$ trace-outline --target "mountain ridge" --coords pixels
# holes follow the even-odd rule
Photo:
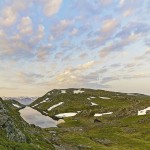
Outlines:
[[[32,97],[24,96],[10,97],[3,96],[2,99],[5,100],[15,100],[21,103],[21,104],[28,105],[37,99],[39,97]]]

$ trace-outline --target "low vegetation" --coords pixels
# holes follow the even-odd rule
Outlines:
[[[42,129],[34,125],[30,125],[25,122],[20,116],[17,108],[12,105],[15,101],[1,101],[6,110],[5,114],[10,117],[16,128],[24,134],[26,140],[23,142],[10,140],[7,136],[6,129],[5,131],[4,126],[0,126],[0,149],[10,149],[21,150],[36,149],[46,150],[50,149],[61,150],[146,150],[150,149],[150,130],[149,126],[150,122],[150,116],[148,111],[146,115],[138,115],[138,111],[146,108],[150,106],[150,96],[139,94],[130,94],[114,92],[99,90],[85,89],[81,89],[78,91],[83,91],[85,92],[73,93],[79,89],[68,89],[64,90],[54,90],[50,91],[43,96],[39,98],[29,106],[36,109],[45,115],[46,114],[51,117],[59,119],[55,115],[62,113],[66,113],[75,112],[78,114],[74,116],[62,118],[66,122],[59,124],[57,128],[48,128]],[[109,112],[114,112],[111,114],[103,115],[98,117],[94,117],[94,114],[98,113],[100,114]],[[60,103],[60,102],[64,102],[61,104],[48,111],[49,108]],[[97,104],[97,105],[92,106],[90,102]],[[21,105],[20,104],[16,102],[17,105]]]
[[[145,150],[150,149],[150,131],[149,127],[150,121],[150,116],[147,111],[147,115],[138,116],[138,111],[142,109],[146,108],[150,106],[150,96],[139,94],[131,94],[112,92],[100,90],[84,89],[80,89],[83,93],[74,94],[74,90],[78,89],[66,89],[64,94],[61,90],[54,90],[50,91],[41,97],[31,104],[31,107],[35,106],[34,108],[38,110],[42,113],[44,111],[48,113],[48,115],[53,117],[60,113],[75,112],[80,111],[77,115],[72,117],[64,118],[65,123],[59,124],[57,129],[53,129],[56,133],[55,137],[53,137],[53,142],[61,149],[71,150],[82,149],[99,150],[97,149],[124,150]],[[94,113],[105,113],[107,112],[114,112],[110,115],[106,115],[98,117],[94,117]],[[63,104],[49,111],[48,112],[48,108],[59,103],[60,102],[64,102]],[[91,106],[91,102],[99,104],[95,106]],[[47,99],[47,101],[43,103],[39,103],[44,100]],[[100,98],[101,97],[106,97],[106,99]],[[51,128],[46,130],[52,130]]]

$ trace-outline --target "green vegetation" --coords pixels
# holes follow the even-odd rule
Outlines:
[[[140,94],[136,94],[130,95],[123,93],[119,93],[99,90],[85,89],[81,89],[81,91],[86,91],[82,93],[76,94],[72,92],[76,89],[67,89],[65,93],[61,93],[61,90],[53,90],[41,97],[31,104],[32,107],[36,104],[40,104],[34,107],[42,113],[46,111],[50,117],[60,113],[75,112],[82,111],[73,117],[64,118],[65,123],[57,125],[59,128],[55,129],[57,136],[56,141],[54,137],[55,145],[61,145],[66,146],[73,150],[75,149],[106,150],[106,149],[111,150],[146,150],[150,149],[150,130],[149,126],[150,122],[150,116],[149,114],[141,116],[137,116],[138,110],[146,108],[150,106],[150,96]],[[114,112],[110,115],[106,115],[98,117],[94,117],[94,113],[103,113],[105,112]],[[64,102],[63,104],[57,107],[52,109],[51,111],[47,111],[48,108],[60,102]],[[98,104],[97,106],[91,106],[91,102]],[[48,98],[50,99],[44,103],[39,103]],[[111,99],[103,99],[99,97],[107,97]],[[94,122],[95,119],[99,120],[101,122]],[[96,97],[88,100],[89,97]]]
[[[81,91],[85,91],[83,93],[75,94],[72,92],[77,89],[68,89],[67,88],[66,93],[61,93],[61,90],[53,90],[44,95],[44,96],[39,98],[30,105],[31,107],[35,105],[37,106],[33,107],[38,110],[42,113],[44,111],[48,113],[50,117],[51,116],[61,113],[72,112],[82,111],[82,113],[86,111],[92,115],[95,113],[108,112],[114,112],[116,115],[122,112],[123,113],[119,115],[127,115],[129,112],[129,116],[133,115],[137,115],[137,111],[146,107],[150,106],[150,96],[139,94],[130,95],[123,93],[112,92],[100,90],[85,89],[81,89]],[[54,105],[59,103],[60,102],[64,102],[63,104],[55,108],[54,108],[50,111],[48,111],[48,108]],[[91,102],[98,104],[97,106],[91,106]],[[39,103],[48,98],[49,100],[43,103]],[[111,99],[103,99],[99,97],[107,97]],[[89,100],[87,99],[91,97],[96,97]]]
[[[82,93],[74,94],[74,89],[66,89],[66,93],[62,93],[61,90],[54,90],[50,91],[43,96],[34,101],[30,106],[38,110],[42,113],[47,112],[49,116],[54,116],[60,113],[75,112],[80,111],[76,116],[72,117],[63,118],[65,122],[58,125],[58,128],[50,128],[42,129],[33,125],[27,124],[20,116],[17,108],[12,105],[12,101],[2,101],[4,105],[7,110],[7,115],[11,117],[11,120],[15,123],[15,127],[19,129],[24,134],[26,138],[26,142],[19,142],[7,139],[6,132],[1,126],[0,131],[0,150],[10,149],[21,150],[37,149],[46,150],[50,149],[63,150],[146,150],[150,149],[150,113],[145,114],[147,115],[137,116],[138,110],[144,109],[150,106],[150,96],[139,94],[135,94],[129,95],[125,93],[121,93],[99,90],[85,89],[81,89]],[[108,112],[113,112],[113,114],[105,115],[98,117],[94,117],[94,113],[106,113]],[[63,104],[48,111],[48,108],[61,102],[65,102]],[[96,106],[91,106],[91,102],[96,103]],[[99,97],[106,97],[111,99],[104,99]],[[21,105],[19,104],[16,102],[17,105]]]

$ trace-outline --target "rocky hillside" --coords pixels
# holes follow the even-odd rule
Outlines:
[[[8,139],[13,141],[20,142],[26,142],[26,140],[27,140],[25,135],[16,127],[14,122],[12,118],[9,116],[8,111],[8,110],[5,105],[3,101],[1,99],[0,101],[0,125],[1,127],[5,132]],[[16,105],[18,104],[13,103],[15,106],[20,107],[22,106]]]
[[[45,147],[48,149],[54,149],[51,143],[44,139],[41,135],[42,133],[44,136],[44,131],[43,131],[39,128],[36,127],[32,125],[28,125],[20,116],[18,112],[18,110],[25,106],[20,104],[16,101],[3,101],[0,97],[0,150],[29,150],[27,149],[35,150],[40,149],[45,149]]]
[[[149,113],[150,107],[150,97],[142,94],[132,93],[122,93],[106,91],[101,90],[83,89],[57,89],[50,91],[43,96],[39,98],[31,104],[31,107],[38,110],[42,113],[46,115],[50,116],[56,119],[61,118],[63,123],[59,124],[57,129],[53,129],[55,136],[52,141],[55,143],[55,148],[59,150],[89,150],[106,150],[104,149],[113,150],[125,150],[129,149],[140,150],[145,150],[150,149],[150,129],[149,131],[150,117]]]

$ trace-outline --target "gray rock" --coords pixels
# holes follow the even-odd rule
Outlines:
[[[0,97],[0,113],[5,113],[6,111],[2,102],[2,99]]]
[[[100,123],[101,121],[100,120],[96,118],[95,120],[94,118],[94,123]]]
[[[3,114],[4,115],[0,114],[0,126],[2,126],[7,122],[9,117],[7,115]]]
[[[98,138],[94,139],[94,141],[95,141],[106,146],[110,146],[114,143],[110,140],[108,139],[103,138],[105,139],[96,139]]]
[[[80,148],[85,149],[91,149],[93,147],[89,146],[83,145],[78,145],[79,149],[82,149]]]
[[[49,133],[54,134],[58,133],[55,131],[49,131]]]
[[[7,137],[8,139],[13,141],[20,142],[26,142],[26,136],[15,126],[14,122],[11,117],[10,115],[9,117],[5,108],[5,105],[2,101],[2,99],[0,99],[0,128],[1,128],[6,131]]]
[[[58,150],[80,150],[78,149],[80,148],[76,147],[66,144],[62,144],[64,145],[54,145],[55,149]]]
[[[8,139],[13,141],[20,142],[26,142],[26,138],[24,134],[18,129],[15,127],[14,123],[10,120],[8,120],[5,124],[5,128],[7,135]]]

